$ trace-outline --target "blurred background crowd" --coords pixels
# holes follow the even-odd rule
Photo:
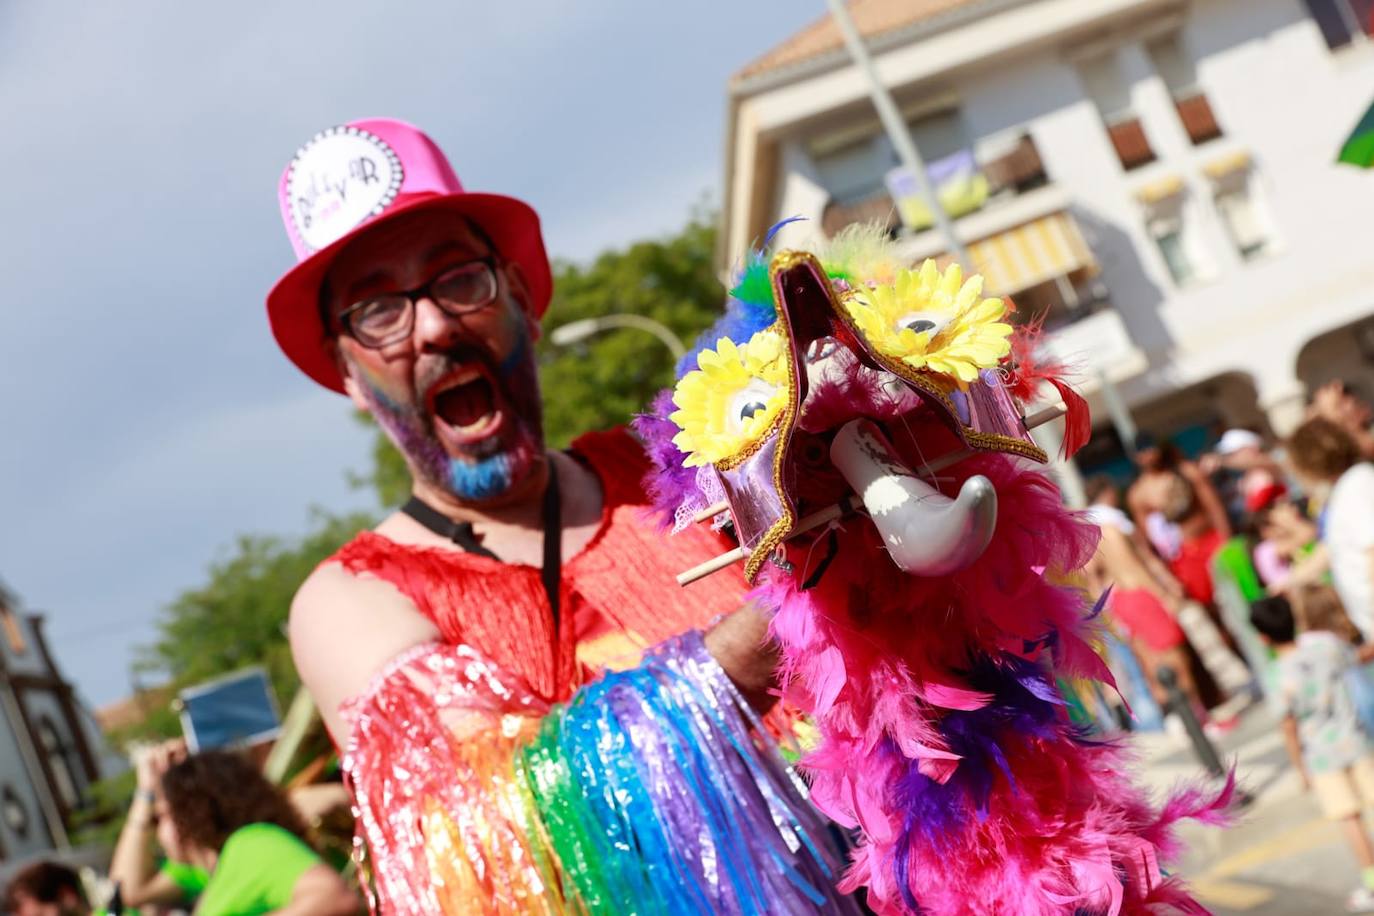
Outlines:
[[[1095,587],[1110,591],[1105,611],[1115,637],[1113,659],[1135,715],[1119,721],[1133,729],[1171,726],[1165,691],[1156,674],[1163,665],[1173,670],[1210,734],[1224,733],[1246,701],[1279,698],[1275,648],[1251,619],[1256,610],[1281,605],[1299,613],[1313,605],[1331,609],[1329,625],[1355,646],[1374,640],[1374,490],[1367,481],[1374,453],[1371,405],[1342,382],[1331,382],[1314,393],[1302,424],[1286,440],[1268,438],[1258,430],[1238,427],[1218,429],[1203,449],[1189,455],[1174,442],[1140,435],[1134,443],[1134,469],[1124,480],[1100,473],[1086,480],[1087,513],[1104,531],[1093,569]]]

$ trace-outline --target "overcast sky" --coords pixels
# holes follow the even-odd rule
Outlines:
[[[275,180],[295,149],[319,129],[351,118],[390,115],[418,123],[440,141],[467,187],[522,196],[541,211],[552,256],[577,259],[679,226],[704,194],[718,201],[728,74],[825,11],[821,0],[759,0],[682,4],[600,0],[291,3],[69,2],[10,0],[0,5],[0,275],[5,287],[0,336],[0,575],[28,609],[44,611],[59,663],[95,706],[128,694],[132,646],[150,641],[159,610],[185,588],[197,585],[239,532],[294,534],[306,529],[311,505],[340,511],[370,505],[369,495],[349,490],[345,473],[366,466],[366,440],[344,403],[297,374],[271,343],[262,296],[292,259],[275,207]]]

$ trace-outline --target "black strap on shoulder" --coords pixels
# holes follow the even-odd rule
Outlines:
[[[482,545],[476,536],[471,523],[454,521],[417,497],[413,496],[400,508],[402,512],[432,532],[447,538],[466,552],[483,556],[493,559],[499,559],[494,553]]]
[[[543,546],[543,560],[541,578],[551,611],[554,633],[558,633],[560,620],[561,542],[561,504],[556,467],[551,459],[549,465],[549,476],[542,502]],[[448,539],[464,551],[501,562],[498,556],[480,543],[471,523],[455,521],[413,495],[399,510],[430,531]]]
[[[555,642],[559,639],[560,614],[561,548],[561,502],[559,493],[558,476],[554,461],[549,461],[549,476],[543,500],[543,560],[541,576],[551,611]]]

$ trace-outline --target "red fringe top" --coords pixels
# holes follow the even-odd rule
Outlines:
[[[639,443],[623,428],[584,435],[573,443],[572,453],[599,476],[604,497],[600,527],[585,549],[562,565],[560,633],[552,634],[551,613],[538,567],[498,561],[459,550],[401,544],[369,530],[359,534],[330,558],[355,575],[369,574],[391,583],[436,625],[445,641],[468,643],[511,672],[520,674],[540,697],[551,702],[563,701],[598,668],[626,668],[637,664],[642,650],[682,631],[704,627],[715,617],[739,608],[746,586],[740,566],[732,567],[683,588],[674,581],[674,575],[734,546],[702,524],[669,536],[648,517],[650,503],[641,482],[651,467]]]

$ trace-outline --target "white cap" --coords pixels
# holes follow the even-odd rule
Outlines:
[[[1262,448],[1264,442],[1259,435],[1246,429],[1233,428],[1226,431],[1221,437],[1214,450],[1218,455],[1225,456],[1231,455],[1246,448]]]

